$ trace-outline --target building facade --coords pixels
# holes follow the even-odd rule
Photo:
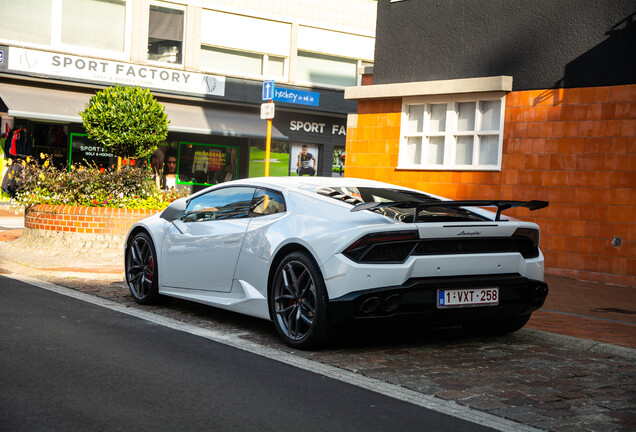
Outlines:
[[[440,2],[425,0],[379,0],[374,65],[362,81],[365,85],[346,89],[345,98],[358,101],[358,113],[349,117],[347,139],[347,175],[385,180],[455,199],[537,199],[550,201],[550,207],[533,213],[521,209],[511,214],[540,224],[547,273],[585,280],[636,286],[636,30],[634,1],[553,0]]]
[[[358,69],[373,60],[376,2],[368,0],[335,1],[329,0],[248,2],[239,0],[194,0],[172,1],[138,0],[0,0],[0,16],[4,17],[0,32],[0,112],[6,152],[11,152],[11,140],[19,144],[11,153],[20,156],[51,154],[60,167],[83,161],[109,167],[115,162],[114,156],[87,139],[79,114],[95,91],[117,84],[149,88],[164,106],[170,122],[168,140],[152,157],[151,164],[161,171],[167,158],[177,155],[177,185],[193,190],[231,179],[263,175],[266,122],[260,118],[260,106],[264,98],[264,82],[273,80],[276,111],[273,121],[271,175],[296,175],[296,160],[304,144],[316,160],[316,175],[333,175],[334,163],[344,151],[347,114],[356,111],[356,102],[343,100],[344,87],[359,84]]]

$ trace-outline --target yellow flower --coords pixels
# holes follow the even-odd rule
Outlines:
[[[43,165],[44,167],[48,167],[49,165],[49,160],[46,160]]]
[[[41,152],[40,154],[40,158],[42,159],[46,159],[44,158],[46,157],[44,153]]]
[[[30,156],[27,156],[26,161],[28,164],[29,162],[30,164],[31,160]]]
[[[45,180],[45,177],[43,173],[40,173],[39,176],[40,180]]]

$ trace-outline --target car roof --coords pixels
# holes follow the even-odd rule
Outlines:
[[[305,191],[316,191],[323,188],[330,187],[367,187],[390,188],[407,189],[402,187],[395,185],[377,181],[357,178],[345,177],[294,177],[291,176],[287,177],[267,177],[251,178],[234,181],[233,184],[248,184],[265,187],[274,187],[279,189]]]

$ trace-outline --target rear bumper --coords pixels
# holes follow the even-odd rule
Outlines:
[[[487,275],[429,278],[416,278],[410,279],[400,286],[392,286],[355,292],[330,300],[329,307],[332,323],[361,319],[385,318],[400,315],[419,315],[437,325],[455,325],[479,321],[504,319],[529,314],[542,306],[548,293],[548,286],[544,282],[523,277],[518,274],[505,274],[501,275]],[[470,306],[440,309],[437,305],[437,289],[478,288],[482,287],[499,287],[499,304],[494,306]]]

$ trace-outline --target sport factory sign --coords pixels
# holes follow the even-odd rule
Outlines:
[[[169,91],[203,95],[224,96],[225,86],[225,77],[201,74],[177,70],[98,59],[14,47],[10,47],[8,58],[8,70],[18,72],[75,79],[109,84],[116,83]]]

